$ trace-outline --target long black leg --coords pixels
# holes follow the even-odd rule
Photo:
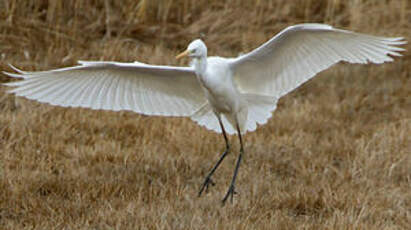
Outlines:
[[[204,182],[199,192],[198,196],[201,196],[202,192],[205,190],[207,191],[210,184],[212,185],[216,185],[215,184],[212,180],[211,177],[216,170],[219,166],[223,160],[229,152],[230,151],[230,147],[226,133],[226,132],[222,123],[220,116],[217,116],[219,121],[220,126],[222,130],[222,134],[223,134],[226,145],[226,148],[222,155],[215,165],[206,177]]]
[[[223,205],[224,205],[226,201],[230,196],[231,198],[231,202],[233,202],[233,196],[236,192],[235,191],[235,183],[239,168],[243,153],[244,153],[243,143],[241,133],[238,122],[236,119],[236,124],[237,132],[238,134],[241,147],[240,148],[240,152],[236,165],[233,177],[229,188],[225,196],[222,201]]]

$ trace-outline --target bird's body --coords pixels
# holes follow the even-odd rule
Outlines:
[[[227,64],[224,59],[216,57],[211,57],[206,60],[207,62],[207,66],[209,66],[204,73],[196,73],[199,80],[203,88],[209,103],[215,110],[221,113],[228,113],[235,112],[238,108],[240,103],[238,99],[240,94],[238,90],[234,85],[232,79],[232,75]]]
[[[128,110],[147,115],[180,116],[188,116],[199,124],[211,130],[223,133],[226,143],[226,149],[218,162],[207,176],[199,194],[212,183],[211,176],[229,151],[230,148],[226,134],[238,134],[241,146],[240,152],[231,185],[223,201],[234,194],[234,184],[244,149],[241,134],[255,130],[258,124],[265,124],[275,110],[278,99],[313,77],[319,72],[341,61],[352,63],[381,63],[394,60],[389,56],[402,56],[399,52],[405,50],[396,46],[407,43],[401,38],[388,38],[366,35],[338,29],[322,24],[302,24],[287,28],[261,46],[247,54],[235,58],[207,57],[207,48],[201,40],[196,40],[190,43],[186,51],[176,57],[189,56],[192,60],[192,67],[157,66],[138,62],[130,63],[108,62],[81,62],[78,66],[40,72],[24,72],[13,67],[19,74],[4,73],[12,77],[23,78],[24,80],[5,84],[16,87],[11,92],[27,98],[56,105],[70,107],[84,107],[93,109],[120,110]]]
[[[218,57],[210,57],[200,62],[205,62],[207,67],[205,71],[201,73],[196,73],[198,79],[204,91],[204,93],[213,111],[213,112],[227,116],[229,121],[234,120],[234,116],[243,108],[245,108],[246,104],[238,89],[233,82],[232,73],[226,59]],[[235,124],[230,124],[234,127]]]

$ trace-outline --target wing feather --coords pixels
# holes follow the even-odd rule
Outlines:
[[[125,93],[124,98],[126,106],[126,110],[132,110],[133,106],[133,100],[131,80],[128,77],[125,82],[124,80],[125,88]]]
[[[351,32],[351,31],[336,29],[328,25],[318,24],[301,24],[294,26],[288,27],[273,38],[256,49],[245,55],[232,59],[230,63],[231,68],[234,74],[234,80],[242,93],[246,93],[263,94],[277,97],[281,97],[316,75],[318,73],[341,61],[352,63],[380,63],[393,61],[393,58],[389,56],[401,56],[400,52],[405,50],[403,48],[397,47],[406,43],[402,38],[393,38],[379,37]]]
[[[82,100],[83,96],[88,92],[86,92],[87,88],[89,88],[91,81],[93,81],[93,76],[89,78],[84,78],[80,80],[82,81],[78,83],[78,88],[73,94],[71,97],[70,106],[77,107],[78,107],[82,104]]]
[[[15,88],[9,91],[19,96],[23,96],[30,99],[61,106],[70,107],[83,107],[95,109],[114,110],[128,110],[149,115],[180,116],[190,116],[202,106],[206,101],[203,91],[195,76],[194,70],[190,67],[177,67],[149,65],[140,63],[98,62],[83,62],[78,66],[58,69],[49,71],[29,72],[22,71],[12,67],[17,73],[10,73],[4,72],[7,76],[24,79],[19,81],[11,82],[4,84]]]
[[[77,76],[73,76],[75,77],[72,77],[71,81],[66,82],[66,84],[67,86],[62,89],[59,89],[60,94],[57,94],[57,99],[56,97],[55,105],[61,105],[66,107],[70,106],[70,102],[71,102],[74,95],[72,94],[75,94],[76,90],[78,90],[78,85],[77,85],[81,79],[78,79]],[[46,97],[44,101],[45,102],[46,102],[51,99],[50,97]],[[34,99],[37,97],[33,96],[32,99]]]
[[[109,79],[110,79],[109,83],[107,87],[107,93],[105,96],[105,98],[103,104],[103,109],[108,110],[112,109],[110,110],[118,111],[117,106],[115,99],[116,99],[116,92],[118,88],[118,84],[116,84],[116,80],[118,80],[118,78],[114,78],[110,77]]]
[[[85,86],[81,93],[78,97],[78,103],[79,101],[78,107],[83,107],[88,106],[86,105],[92,106],[92,103],[94,95],[93,93],[96,86],[95,84],[92,84],[97,80],[95,79],[99,77],[95,75],[92,75],[85,84]]]

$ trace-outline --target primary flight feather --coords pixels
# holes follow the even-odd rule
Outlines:
[[[241,134],[255,130],[258,124],[265,124],[275,110],[278,99],[313,77],[318,73],[341,61],[352,63],[380,63],[392,61],[392,56],[402,56],[399,52],[405,50],[397,46],[407,43],[401,38],[391,38],[372,36],[334,28],[328,25],[318,24],[301,24],[286,28],[261,46],[247,54],[235,58],[207,57],[207,48],[201,40],[196,40],[190,43],[186,51],[176,57],[189,56],[192,60],[192,67],[179,67],[151,65],[138,62],[130,63],[108,62],[93,62],[81,61],[78,66],[38,72],[25,72],[12,67],[17,73],[4,73],[10,77],[23,78],[23,80],[7,83],[5,85],[16,87],[9,92],[31,99],[60,106],[112,110],[128,110],[147,115],[178,116],[189,116],[200,125],[217,132],[222,132],[226,143],[226,149],[220,159],[207,176],[200,190],[199,195],[213,182],[210,178],[230,149],[226,133],[238,134],[241,147],[231,184],[222,202],[224,202],[235,193],[235,181],[244,150]]]

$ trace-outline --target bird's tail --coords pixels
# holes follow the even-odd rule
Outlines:
[[[242,94],[247,104],[247,113],[245,117],[240,114],[238,118],[240,123],[243,126],[242,129],[244,133],[249,131],[251,132],[256,130],[257,125],[261,125],[265,124],[272,115],[273,111],[275,110],[277,106],[278,98],[271,96],[260,95],[252,94]]]
[[[229,134],[236,134],[235,122],[236,118],[239,121],[241,133],[245,133],[249,131],[255,131],[257,127],[257,124],[261,125],[266,123],[271,116],[272,116],[272,112],[276,109],[278,99],[274,98],[276,97],[251,94],[242,94],[244,104],[242,109],[236,114],[222,114],[221,118],[226,131]],[[206,103],[195,113],[191,117],[191,119],[198,123],[198,124],[216,132],[221,133],[221,129],[216,116],[214,113],[210,104]]]

